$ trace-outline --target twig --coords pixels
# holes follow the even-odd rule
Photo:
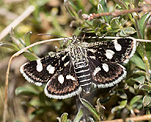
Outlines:
[[[126,119],[126,122],[131,121],[138,121],[151,120],[151,114],[147,115],[145,115],[137,117],[130,117]],[[116,120],[103,121],[100,122],[123,122],[123,119],[114,119]]]
[[[27,17],[35,10],[35,7],[31,5],[32,6],[30,6],[17,18],[9,25],[0,33],[0,41],[2,39],[10,32],[11,28],[14,28],[20,23]]]
[[[136,39],[137,42],[150,42],[151,44],[151,40],[140,39]]]
[[[124,10],[122,11],[116,10],[113,12],[97,13],[99,14],[94,13],[89,15],[85,14],[82,15],[84,19],[91,21],[92,20],[99,17],[104,16],[109,16],[110,15],[115,17],[116,16],[117,16],[129,13],[138,12],[144,11],[145,12],[151,11],[151,8],[146,6],[142,6],[144,7],[139,8]]]
[[[11,57],[9,61],[6,74],[5,85],[5,96],[4,105],[3,118],[3,122],[6,122],[7,106],[8,96],[8,84],[9,72],[11,63],[13,59],[14,58],[18,56],[28,49],[34,46],[45,43],[49,42],[56,41],[64,40],[64,38],[56,38],[58,39],[54,39],[46,40],[34,43],[24,48],[17,52],[13,55]],[[67,38],[70,39],[71,39],[71,37]]]

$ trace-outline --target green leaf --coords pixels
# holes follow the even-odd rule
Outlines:
[[[128,9],[128,6],[127,6],[125,1],[124,0],[120,1],[118,0],[114,0],[114,2],[118,4],[120,6],[122,7],[120,8],[127,9]]]
[[[38,58],[34,53],[26,52],[24,52],[23,55],[30,61],[37,60]]]
[[[125,92],[123,91],[125,90],[119,90],[117,93],[118,96],[123,99],[127,99],[127,96]]]
[[[67,119],[68,113],[63,113],[61,116],[61,122],[67,122]]]
[[[73,2],[69,1],[65,1],[65,6],[68,11],[72,17],[78,17],[78,15],[75,10],[77,8]]]
[[[105,0],[101,0],[98,2],[101,2],[97,5],[101,5],[102,11],[97,11],[101,13],[108,12],[107,1]],[[98,9],[99,9],[99,8],[98,7]]]
[[[108,12],[107,1],[105,0],[100,0],[100,4],[99,2],[97,9],[98,8],[97,10],[99,14],[100,13]],[[109,23],[109,18],[108,17],[110,16],[101,16],[104,18],[105,22]]]
[[[93,6],[97,6],[98,5],[98,1],[96,0],[89,0],[89,1]]]
[[[67,119],[68,113],[63,113],[60,118],[58,116],[57,118],[59,122],[67,122]]]
[[[81,108],[80,108],[73,122],[80,122],[81,119],[83,115],[83,112]]]
[[[16,46],[20,49],[24,48],[25,46],[23,43],[22,39],[18,39],[16,38],[14,33],[13,30],[11,30],[10,35],[11,38],[14,43],[15,45],[16,43]]]
[[[19,120],[14,120],[16,121],[12,121],[15,122],[23,122]]]
[[[133,27],[126,27],[125,29],[124,27],[124,32],[128,35],[134,34],[136,31]]]
[[[144,63],[142,59],[136,54],[134,54],[132,58],[131,57],[130,61],[135,64],[138,68],[145,70],[146,70],[145,64]]]
[[[142,58],[144,57],[144,45],[145,47],[144,43],[140,43],[137,47],[137,51]]]
[[[137,82],[134,78],[130,78],[126,80],[126,83],[131,86],[135,84],[135,82]]]
[[[98,8],[97,6],[98,10],[97,8],[98,13],[103,13],[104,12],[103,8],[101,4],[98,4]]]
[[[15,94],[18,95],[24,95],[33,96],[37,96],[39,92],[32,88],[26,87],[18,87],[17,89],[16,87]]]
[[[111,19],[110,24],[113,30],[114,29],[119,29],[121,25],[119,21],[119,17],[113,17],[115,18]]]
[[[146,27],[147,22],[150,17],[150,13],[145,13],[147,14],[144,14],[138,22],[138,24],[142,38],[144,38],[144,31]]]
[[[127,36],[126,32],[123,30],[122,29],[119,33],[119,37],[120,36],[124,37]]]
[[[150,59],[151,56],[151,49],[150,48],[151,47],[151,43],[146,43],[146,54],[148,59]],[[150,62],[151,62],[151,61]],[[150,64],[151,64],[151,63]]]
[[[134,73],[134,75],[145,76],[147,75],[145,71],[139,70],[135,71],[134,71],[133,75]]]
[[[151,102],[151,96],[147,95],[145,95],[143,99],[143,103],[144,107],[148,106]]]
[[[22,49],[25,48],[25,45],[23,40],[21,39],[17,39],[14,34],[13,30],[12,29],[10,34],[12,41],[16,44],[15,47],[17,47],[17,52],[18,50],[18,49]],[[29,60],[32,61],[32,60],[36,60],[38,57],[33,53],[31,53],[29,52],[33,50],[31,48],[30,51],[28,50],[22,54]],[[31,32],[28,32],[26,35],[25,40],[27,45],[30,45],[30,40]]]
[[[40,92],[42,93],[39,93],[39,99],[41,103],[45,104],[46,100],[46,94],[45,96],[44,92]]]
[[[25,39],[25,45],[28,46],[31,44],[30,41],[32,33],[31,31],[30,31],[26,33],[25,36],[24,41]],[[30,50],[32,52],[33,52],[32,48],[27,49]]]
[[[122,100],[124,101],[121,101],[120,105],[113,108],[112,108],[111,112],[113,113],[124,108],[127,104],[127,100]]]
[[[151,91],[151,86],[147,85],[143,84],[145,85],[142,85],[138,88],[141,90],[143,90],[149,92]]]
[[[45,104],[38,99],[31,99],[30,103],[29,101],[30,106],[35,107],[33,108],[37,107],[43,107],[44,105]],[[41,109],[42,109],[43,108],[41,108]]]
[[[145,77],[143,76],[141,76],[134,79],[139,83],[142,84],[145,82]]]
[[[34,113],[37,115],[40,114],[44,113],[44,109],[42,108],[40,109],[38,109],[33,112]]]
[[[137,100],[139,100],[144,96],[140,95],[136,95],[138,96],[133,97],[131,101],[130,102],[130,106],[131,106],[135,103],[139,101]]]
[[[123,27],[128,21],[123,18],[121,18],[120,22]]]
[[[93,25],[96,29],[96,27],[100,27],[99,26],[101,23],[102,22],[98,19],[96,19],[93,21]]]
[[[86,100],[82,98],[80,98],[81,103],[94,115],[97,120],[100,120],[100,118],[97,112],[93,106]]]
[[[135,94],[135,89],[133,87],[129,86],[129,91],[134,94]]]
[[[2,43],[4,42],[0,42],[0,47],[2,47],[9,48],[13,50],[18,51],[19,49],[16,45],[12,43],[7,43],[9,42],[5,43],[7,42]]]

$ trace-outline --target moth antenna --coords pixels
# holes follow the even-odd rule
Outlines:
[[[72,35],[72,42],[73,44],[77,42],[78,41],[78,37],[76,35]]]
[[[63,42],[64,40],[63,45],[63,46],[67,43],[69,39],[68,38],[68,37],[58,35],[50,34],[40,33],[42,34],[36,34],[39,36],[44,35],[53,36],[61,38],[64,38]],[[56,51],[58,51],[59,50],[57,46]]]
[[[85,34],[84,32],[83,38],[82,36],[81,42],[84,42]]]
[[[63,43],[63,48],[64,46],[64,45],[68,43],[69,38],[64,38]]]
[[[68,37],[58,35],[52,34],[41,33],[36,35],[40,36],[44,35],[57,37],[62,38],[66,38]]]

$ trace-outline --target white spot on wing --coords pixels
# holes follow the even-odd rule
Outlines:
[[[109,68],[107,64],[105,62],[104,64],[103,62],[102,67],[106,73],[107,72],[109,71]]]
[[[55,67],[51,66],[53,65],[48,65],[46,69],[47,69],[47,71],[51,74],[53,74],[55,70]]]
[[[66,55],[62,57],[62,61],[64,61],[66,57]]]
[[[63,75],[59,75],[58,78],[58,80],[62,85],[64,81],[64,79]]]
[[[24,71],[24,66],[28,63],[26,63],[20,67],[20,71],[27,81],[28,81],[35,84],[35,85],[40,86],[43,84],[40,82],[36,82],[29,77]]]
[[[96,57],[94,56],[89,56],[90,58],[96,60]]]
[[[97,69],[96,67],[93,73],[94,77],[100,70],[101,72],[101,69],[98,65]]]
[[[108,59],[112,59],[114,54],[115,54],[115,52],[111,50],[107,49],[106,52],[106,54],[105,54]]]
[[[64,66],[66,67],[69,63],[69,61],[65,63]]]
[[[69,75],[66,76],[66,79],[70,79],[74,81],[76,81],[75,77],[74,77],[69,74]]]
[[[111,87],[118,83],[126,76],[127,72],[126,72],[124,67],[122,66],[123,65],[117,64],[123,68],[123,74],[118,78],[116,80],[109,83],[101,84],[97,85],[99,89],[100,88],[106,88]],[[96,84],[93,85],[96,86]]]
[[[40,86],[43,84],[39,82],[35,82],[35,85]]]
[[[38,59],[37,62],[36,70],[39,72],[41,72],[43,69],[43,67],[40,59]]]
[[[131,47],[133,47],[130,55],[129,56],[123,63],[124,64],[128,63],[129,59],[133,56],[136,50],[137,44],[136,39],[131,37],[127,37],[133,40],[132,44],[133,46]]]
[[[95,53],[97,51],[93,49],[87,49],[93,53]]]
[[[114,40],[114,44],[116,51],[121,51],[122,48],[120,44],[118,44],[117,40]]]

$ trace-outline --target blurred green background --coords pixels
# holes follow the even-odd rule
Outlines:
[[[83,36],[83,32],[89,35],[108,36],[131,36],[136,38],[151,39],[151,27],[150,14],[148,11],[144,12],[143,11],[139,12],[128,13],[124,15],[120,15],[116,17],[110,16],[105,16],[94,19],[90,21],[82,19],[82,14],[112,12],[116,10],[128,10],[146,6],[150,9],[151,5],[148,1],[126,0],[115,0],[111,1],[99,0],[71,0],[65,3],[60,0],[17,0],[0,0],[0,32],[27,9],[31,5],[35,6],[35,11],[14,28],[14,40],[8,35],[0,41],[0,114],[0,121],[2,121],[4,96],[4,89],[6,69],[8,64],[9,58],[16,52],[32,43],[46,39],[55,38],[61,36],[70,37],[74,34]],[[43,90],[44,87],[35,86],[24,79],[19,72],[19,67],[28,60],[36,59],[37,56],[40,57],[46,56],[50,51],[55,51],[55,45],[59,48],[61,47],[63,41],[58,41],[36,46],[31,49],[25,54],[17,57],[12,61],[9,79],[8,104],[7,119],[8,122],[54,122],[59,121],[55,118],[60,116],[67,111],[69,120],[74,120],[76,115],[80,117],[86,113],[87,117],[94,121],[98,121],[102,119],[107,120],[120,118],[140,116],[146,114],[150,114],[151,100],[151,87],[150,83],[151,79],[150,77],[151,71],[150,67],[151,61],[151,43],[139,43],[137,50],[135,54],[128,64],[125,65],[128,73],[127,78],[113,88],[94,90],[91,95],[86,98],[90,103],[83,104],[84,106],[88,106],[85,112],[77,114],[78,108],[76,105],[76,97],[71,98],[64,100],[60,100],[50,99],[45,96]],[[40,33],[56,35],[57,36],[43,35],[39,36]],[[32,34],[26,33],[32,30]],[[95,40],[85,40],[90,42]],[[106,109],[104,111],[103,107],[104,105]],[[62,116],[62,118],[66,118],[66,116]]]

